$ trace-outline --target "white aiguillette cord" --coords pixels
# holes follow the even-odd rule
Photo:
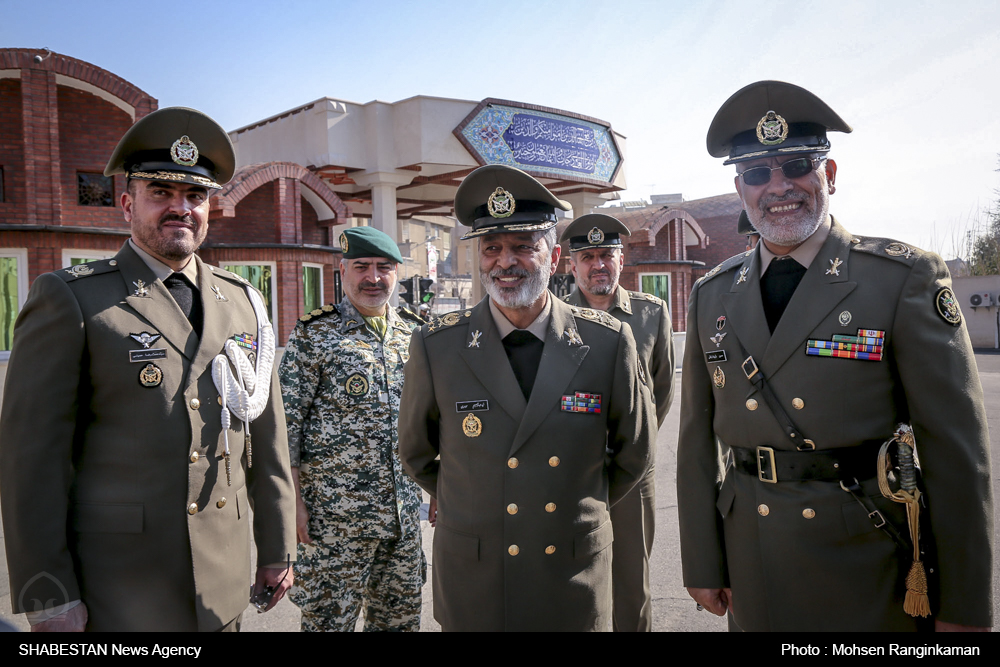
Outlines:
[[[231,467],[228,437],[232,414],[243,422],[244,428],[248,467],[252,467],[252,453],[249,426],[250,422],[260,416],[268,402],[271,376],[275,354],[274,335],[262,298],[251,286],[245,287],[257,318],[258,348],[256,370],[234,340],[228,338],[224,348],[225,354],[219,354],[214,358],[212,366],[212,377],[221,399],[221,422],[224,436],[227,485],[231,485]],[[237,370],[234,377],[232,367]]]

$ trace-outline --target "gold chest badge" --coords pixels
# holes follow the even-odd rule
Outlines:
[[[354,397],[364,396],[368,393],[369,385],[367,378],[358,373],[349,376],[345,382],[345,390],[348,395]]]
[[[469,413],[462,423],[463,431],[466,436],[471,438],[480,436],[482,432],[482,422],[473,413]]]

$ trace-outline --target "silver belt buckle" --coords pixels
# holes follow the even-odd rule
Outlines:
[[[759,480],[766,483],[777,483],[778,481],[776,474],[774,451],[772,447],[756,447],[758,476]],[[762,461],[766,456],[769,463],[770,478],[765,477],[765,472],[762,465]]]

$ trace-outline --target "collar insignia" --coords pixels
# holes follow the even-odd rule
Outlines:
[[[211,289],[215,295],[216,301],[228,301],[228,298],[222,294],[221,290],[218,286],[213,284]]]
[[[830,260],[831,267],[825,271],[826,275],[830,275],[839,276],[839,267],[843,262],[839,258],[835,258]]]
[[[750,267],[744,267],[740,270],[736,285],[747,281],[747,274]]]
[[[472,340],[468,344],[468,348],[480,348],[480,343],[481,331],[477,330],[472,333]]]

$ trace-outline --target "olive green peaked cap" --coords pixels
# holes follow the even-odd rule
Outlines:
[[[233,145],[226,131],[212,119],[200,111],[183,107],[169,107],[152,112],[135,123],[120,140],[103,171],[105,175],[125,174],[131,179],[189,183],[218,190],[231,179],[235,171],[236,160]]]
[[[551,229],[557,222],[556,209],[571,210],[571,204],[557,198],[540,182],[528,174],[518,169],[503,165],[487,165],[477,169],[467,176],[459,186],[455,200],[455,215],[462,224],[472,227],[472,231],[463,236],[462,240],[493,233],[538,231]]]

